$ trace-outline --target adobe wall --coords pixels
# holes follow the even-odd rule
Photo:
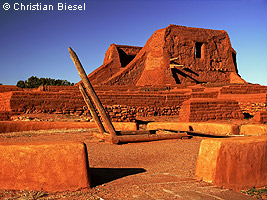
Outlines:
[[[256,84],[236,84],[238,85],[233,85],[223,86],[220,91],[221,94],[252,94],[267,93],[267,86],[264,86]]]
[[[235,114],[239,105],[243,113],[247,113],[253,116],[259,111],[267,111],[266,100],[266,87],[257,85],[244,84],[242,85],[233,85],[216,87],[203,85],[182,85],[172,86],[168,85],[148,86],[135,86],[119,85],[121,86],[97,85],[94,87],[101,101],[110,114],[113,121],[134,121],[138,117],[163,116],[178,116],[181,110],[181,106],[185,103],[181,113],[181,120],[188,121],[190,116],[194,117],[195,114],[190,114],[190,112],[194,113],[195,111],[191,111],[192,102],[199,99],[213,99],[218,104],[215,110],[211,109],[209,114],[200,114],[204,116],[200,121],[211,120],[223,120],[232,116],[223,113],[222,107],[227,111],[232,109]],[[90,116],[89,112],[79,91],[77,86],[42,86],[36,89],[28,89],[24,91],[15,91],[0,93],[0,112],[2,112],[0,120],[6,120],[8,116],[12,116],[6,112],[31,113],[45,113],[72,114]],[[219,102],[229,102],[230,99],[237,101],[238,105],[224,106]],[[197,115],[204,111],[200,105],[199,110]],[[192,100],[191,103],[188,104],[188,100]]]
[[[10,117],[10,113],[9,112],[1,111],[0,112],[0,121],[8,121]]]
[[[85,144],[80,142],[51,142],[19,143],[0,143],[0,164],[1,168],[0,179],[0,189],[19,190],[28,190],[61,191],[75,191],[84,188],[89,188],[91,185],[89,165],[88,161],[87,148]]]
[[[92,84],[98,84],[105,81],[110,78],[114,75],[131,62],[142,48],[143,47],[139,47],[122,45],[111,44],[105,54],[105,57],[102,65],[98,68],[88,75],[88,77]]]
[[[12,92],[7,92],[3,93],[0,93],[0,111],[11,111],[10,103],[10,99],[12,95]]]
[[[267,182],[267,167],[266,169],[267,162],[266,158],[267,154],[267,136],[260,136],[256,137],[251,137],[216,139],[208,139],[202,140],[200,147],[197,163],[196,170],[196,175],[204,181],[213,183],[219,187],[223,187],[228,189],[232,189],[238,191],[255,187],[257,188],[266,186]]]
[[[166,28],[158,30],[150,37],[143,48],[138,53],[132,61],[118,72],[108,79],[103,81],[95,82],[95,84],[118,85],[135,85],[139,86],[143,85],[162,85],[166,84],[175,85],[189,83],[245,83],[245,82],[238,74],[236,60],[236,53],[232,46],[228,35],[225,31],[186,27],[182,26],[171,25]],[[109,68],[107,68],[107,73],[109,73]]]
[[[258,111],[253,118],[253,121],[259,123],[263,123],[261,124],[267,123],[267,111],[266,110],[264,111]]]
[[[48,121],[41,121],[43,122],[37,121],[0,121],[0,133],[19,132],[23,131],[40,130],[61,129],[84,129],[97,128],[96,123],[94,122],[65,122],[59,121],[61,122],[53,121],[54,122]],[[136,123],[130,122],[114,122],[113,124],[115,129],[118,130],[133,130],[131,131],[137,130],[137,126]]]
[[[22,89],[12,85],[0,85],[0,93],[12,91],[22,91]]]
[[[243,119],[244,117],[242,112],[237,102],[233,100],[207,99],[209,98],[205,99],[191,99],[187,101],[184,102],[181,108],[179,117],[179,121],[192,122],[206,121],[213,120],[220,120],[239,119]]]
[[[190,98],[190,95],[179,94],[171,94],[151,92],[145,92],[135,93],[127,92],[123,93],[119,92],[98,92],[99,97],[105,108],[110,114],[112,121],[135,121],[136,117],[140,116],[144,117],[149,116],[169,116],[178,115],[182,102]],[[81,95],[78,91],[74,92],[44,92],[46,91],[38,92],[33,92],[15,91],[17,92],[0,93],[2,97],[0,102],[1,104],[0,111],[8,111],[18,113],[44,113],[67,114],[86,115],[90,115]]]

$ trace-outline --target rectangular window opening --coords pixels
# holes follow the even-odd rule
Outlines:
[[[195,45],[195,57],[197,58],[201,58],[202,54],[201,50],[202,48],[203,43],[199,42],[196,42]]]

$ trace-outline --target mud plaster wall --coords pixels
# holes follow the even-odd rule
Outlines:
[[[207,121],[212,120],[220,120],[239,119],[243,119],[244,117],[238,104],[238,102],[231,100],[210,99],[206,98],[208,99],[191,99],[187,101],[184,102],[181,108],[179,118],[180,121],[191,122]]]
[[[149,95],[139,94],[127,94],[123,95],[120,93],[115,94],[111,93],[109,94],[99,94],[100,99],[109,113],[113,121],[134,121],[137,116],[165,116],[178,115],[180,107],[183,101],[190,97],[187,95],[179,95],[153,94]],[[90,115],[82,97],[79,92],[16,92],[2,93],[3,98],[0,99],[5,103],[1,104],[0,111],[9,111],[15,113],[50,113],[63,114]],[[3,117],[3,121],[7,117]]]
[[[185,66],[183,69],[178,69],[178,77],[182,83],[191,79],[194,83],[194,79],[200,82],[230,82],[230,72],[237,73],[236,65],[234,61],[234,57],[236,53],[232,47],[228,34],[224,31],[213,30],[205,29],[201,29],[177,26],[170,26],[166,29],[165,38],[166,44],[165,48],[170,58],[179,58],[174,61],[178,64]],[[188,76],[189,78],[183,77],[182,72]],[[198,58],[196,51],[200,51]],[[201,46],[198,49],[197,44]]]
[[[88,76],[92,84],[98,84],[103,82],[110,78],[115,74],[119,72],[134,59],[137,54],[142,48],[142,47],[129,46],[123,45],[119,45],[111,44],[107,51],[106,51],[104,60],[102,65],[91,73]]]
[[[267,111],[266,100],[266,93],[261,93],[266,91],[267,86],[245,84],[243,85],[234,85],[219,87],[205,87],[200,85],[186,86],[159,86],[155,87],[145,86],[111,86],[99,85],[94,87],[98,94],[102,103],[106,106],[106,108],[111,115],[112,121],[132,121],[138,116],[170,116],[179,115],[180,109],[184,101],[202,98],[225,99],[228,101],[230,99],[237,100],[241,108],[242,112],[253,116],[259,111]],[[76,86],[42,86],[37,89],[22,91],[15,91],[0,93],[0,112],[5,112],[2,116],[2,120],[6,120],[7,112],[20,113],[58,113],[84,115],[89,116],[89,113]]]
[[[137,54],[131,62],[109,78],[103,81],[95,81],[94,84],[119,85],[155,85],[170,84],[172,85],[184,83],[200,83],[205,82],[232,83],[246,83],[238,74],[236,60],[236,53],[232,47],[228,34],[224,31],[185,27],[183,26],[170,25],[166,28],[158,30],[149,38],[145,45]],[[110,59],[109,62],[117,63],[118,57],[118,53],[116,53],[117,56],[113,58],[110,53],[110,48],[106,54],[104,63],[107,62],[107,53]],[[106,68],[106,73],[110,73],[112,70],[111,66]],[[170,64],[180,65],[170,68]],[[113,51],[119,50],[117,48],[113,47]],[[93,74],[88,76],[92,78]],[[169,61],[174,58],[176,60]]]
[[[22,89],[12,85],[0,85],[0,93],[12,91],[22,91]]]

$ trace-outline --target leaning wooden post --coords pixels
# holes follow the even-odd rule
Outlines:
[[[79,88],[81,93],[88,108],[89,109],[92,116],[101,134],[102,132],[102,135],[105,131],[105,130],[101,121],[97,114],[93,105],[85,90],[82,85],[82,84],[79,83]]]
[[[73,61],[78,72],[88,93],[96,107],[108,131],[111,135],[113,138],[113,136],[115,137],[116,136],[116,132],[115,129],[112,124],[103,107],[91,84],[80,62],[75,52],[69,46],[69,51],[71,58]]]

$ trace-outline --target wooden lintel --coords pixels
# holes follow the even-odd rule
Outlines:
[[[170,61],[177,60],[179,58],[177,57],[173,58],[171,58]]]

